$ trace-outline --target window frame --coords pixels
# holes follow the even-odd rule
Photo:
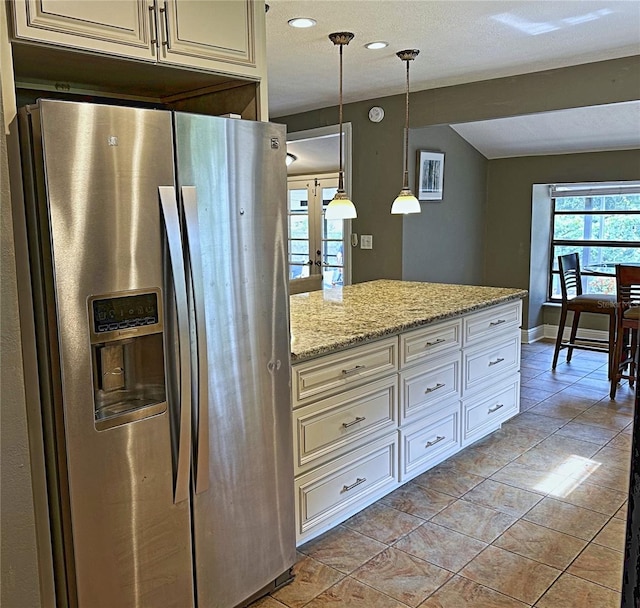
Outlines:
[[[632,181],[628,182],[594,182],[550,185],[549,189],[551,204],[551,216],[549,242],[549,261],[547,295],[547,302],[561,302],[561,297],[554,297],[553,290],[554,278],[559,275],[559,269],[555,267],[557,262],[556,247],[575,246],[579,251],[587,247],[627,248],[631,247],[640,249],[640,238],[634,241],[624,240],[576,239],[555,239],[556,218],[560,216],[577,215],[589,216],[634,215],[640,216],[640,207],[636,210],[565,210],[556,210],[557,199],[564,198],[584,198],[628,194],[640,196],[640,182]],[[590,272],[589,277],[606,277],[611,278],[612,274]],[[586,288],[584,276],[583,277],[583,286],[585,293],[589,293]],[[584,258],[581,254],[581,265]]]

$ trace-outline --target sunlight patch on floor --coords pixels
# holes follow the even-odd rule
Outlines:
[[[571,455],[538,484],[533,488],[553,496],[562,497],[568,496],[592,474],[598,469],[601,463],[593,460],[575,455]],[[557,477],[562,477],[563,481],[558,484]]]

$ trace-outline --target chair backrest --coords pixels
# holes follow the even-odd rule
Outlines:
[[[558,262],[560,274],[560,279],[562,299],[566,300],[572,297],[582,295],[582,284],[579,257],[578,253],[573,253],[565,255],[558,256]]]
[[[640,309],[640,266],[618,264],[616,267],[616,278],[617,300],[623,317],[628,309]]]

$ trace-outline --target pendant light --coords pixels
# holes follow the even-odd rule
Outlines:
[[[340,78],[339,101],[339,172],[338,189],[334,197],[327,206],[325,213],[325,219],[329,220],[340,219],[351,219],[357,217],[356,209],[353,203],[346,194],[344,188],[343,153],[343,131],[342,127],[343,105],[343,93],[342,91],[343,71],[342,67],[343,47],[348,44],[354,38],[354,34],[349,32],[337,32],[329,35],[329,39],[336,45],[340,46]]]
[[[414,195],[409,187],[408,168],[408,146],[409,124],[409,62],[417,57],[419,50],[415,49],[409,49],[396,53],[401,60],[406,62],[406,89],[405,112],[404,147],[404,162],[403,185],[399,194],[392,204],[391,210],[391,214],[402,214],[421,213],[421,208],[418,200]]]

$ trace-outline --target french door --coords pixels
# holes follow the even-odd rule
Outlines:
[[[348,283],[345,255],[348,251],[345,241],[347,230],[345,220],[325,220],[325,210],[337,191],[338,183],[337,175],[318,177],[293,177],[288,180],[289,276],[292,293],[335,287]]]

